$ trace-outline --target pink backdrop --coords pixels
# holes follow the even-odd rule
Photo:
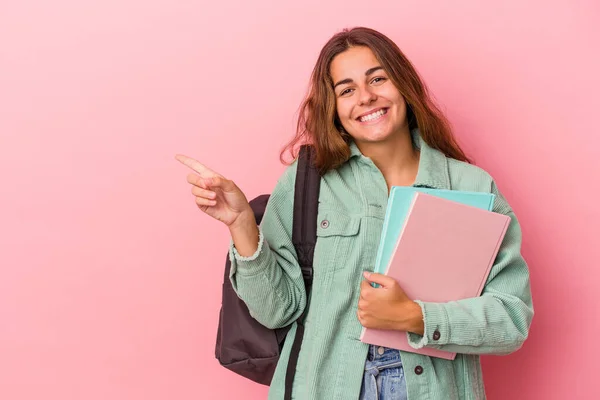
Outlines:
[[[237,181],[250,198],[271,189],[283,168],[278,161],[278,150],[293,132],[295,115],[320,48],[331,35],[345,26],[364,25],[379,29],[394,39],[416,65],[451,120],[461,142],[477,163],[493,174],[521,220],[524,232],[523,253],[530,264],[536,315],[529,340],[521,351],[508,357],[484,357],[484,369],[489,399],[599,399],[598,366],[600,321],[595,292],[600,282],[598,233],[600,218],[597,206],[599,159],[598,118],[600,10],[597,1],[378,1],[306,1],[287,4],[269,0],[200,2],[164,0],[108,0],[103,2],[7,0],[0,3],[0,396],[1,400],[54,400],[263,399],[268,391],[221,368],[213,356],[224,257],[228,239],[226,229],[197,211],[184,178],[188,171],[172,158],[179,151],[195,157]]]

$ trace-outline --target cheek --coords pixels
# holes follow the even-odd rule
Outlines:
[[[352,107],[351,106],[348,102],[338,100],[336,103],[337,114],[341,121],[345,121],[350,120]]]
[[[402,120],[406,119],[407,109],[406,103],[404,98],[400,95],[398,95],[395,99],[394,97],[394,103],[398,106],[396,107],[397,117]]]
[[[401,102],[398,107],[398,117],[403,120],[406,119],[406,115],[407,109],[406,111],[406,106],[403,99],[400,99]]]
[[[390,101],[398,105],[399,108],[404,108],[405,100],[402,94],[391,84],[383,86],[380,95],[384,97]]]

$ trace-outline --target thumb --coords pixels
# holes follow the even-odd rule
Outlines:
[[[384,288],[392,286],[396,281],[392,278],[386,275],[381,274],[377,273],[373,273],[368,271],[365,271],[363,275],[366,279],[372,283],[375,283],[380,285],[384,287]]]

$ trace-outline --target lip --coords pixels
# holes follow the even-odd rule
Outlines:
[[[389,108],[385,107],[379,107],[364,113],[358,116],[356,119],[357,120],[360,122],[360,118],[361,118],[367,115],[377,112],[381,110],[386,110]]]

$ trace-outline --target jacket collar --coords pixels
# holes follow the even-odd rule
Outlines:
[[[417,176],[413,185],[416,187],[428,187],[438,189],[451,189],[447,158],[442,152],[429,146],[421,137],[419,130],[416,128],[411,131],[413,143],[420,151],[420,156]],[[364,157],[353,140],[349,145],[351,153],[351,158],[356,157]]]

